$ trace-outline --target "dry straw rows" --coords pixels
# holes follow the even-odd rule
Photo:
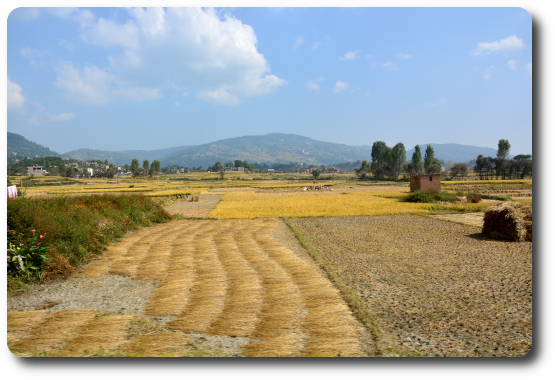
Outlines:
[[[182,354],[190,333],[248,338],[242,349],[241,356],[357,356],[361,354],[358,325],[339,293],[318,270],[314,263],[302,259],[270,235],[282,223],[278,220],[258,219],[225,221],[191,220],[179,220],[132,234],[118,244],[114,245],[99,259],[88,265],[78,276],[83,277],[97,277],[103,274],[126,275],[137,280],[154,280],[159,281],[143,313],[150,317],[170,316],[166,331],[148,335],[140,334],[130,339],[129,332],[133,324],[132,316],[120,315],[97,317],[92,309],[53,313],[42,311],[9,313],[9,348],[24,355],[36,355],[46,351],[49,355],[78,356],[101,352],[109,354],[155,356],[170,352]]]

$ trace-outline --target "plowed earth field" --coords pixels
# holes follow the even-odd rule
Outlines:
[[[276,219],[250,220],[178,220],[130,234],[68,280],[59,283],[31,289],[26,294],[8,299],[8,347],[17,356],[307,356],[358,356],[362,354],[361,329],[338,292],[309,258],[295,252],[274,235],[287,232],[283,223]]]

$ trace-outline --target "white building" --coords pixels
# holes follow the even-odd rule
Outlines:
[[[37,176],[42,176],[43,174],[43,170],[42,166],[36,165],[32,165],[34,166],[29,166],[27,167],[28,175]]]

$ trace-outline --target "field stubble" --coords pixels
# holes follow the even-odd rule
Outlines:
[[[532,344],[532,247],[530,243],[513,243],[483,239],[479,228],[413,215],[385,215],[365,217],[302,218],[288,220],[307,238],[309,242],[332,266],[346,283],[360,295],[367,310],[377,318],[380,328],[379,348],[385,355],[416,356],[522,356],[527,354]]]

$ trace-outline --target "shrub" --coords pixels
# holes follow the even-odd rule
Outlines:
[[[423,203],[433,203],[435,202],[434,197],[435,199],[433,192],[416,191],[407,196],[405,199],[406,202]]]
[[[12,242],[8,241],[7,255],[7,273],[9,276],[20,277],[26,280],[30,280],[32,278],[39,280],[45,263],[48,259],[46,255],[47,246],[42,240],[46,235],[36,233],[36,230],[31,230],[32,236],[28,238],[23,242],[16,244],[12,244]]]

